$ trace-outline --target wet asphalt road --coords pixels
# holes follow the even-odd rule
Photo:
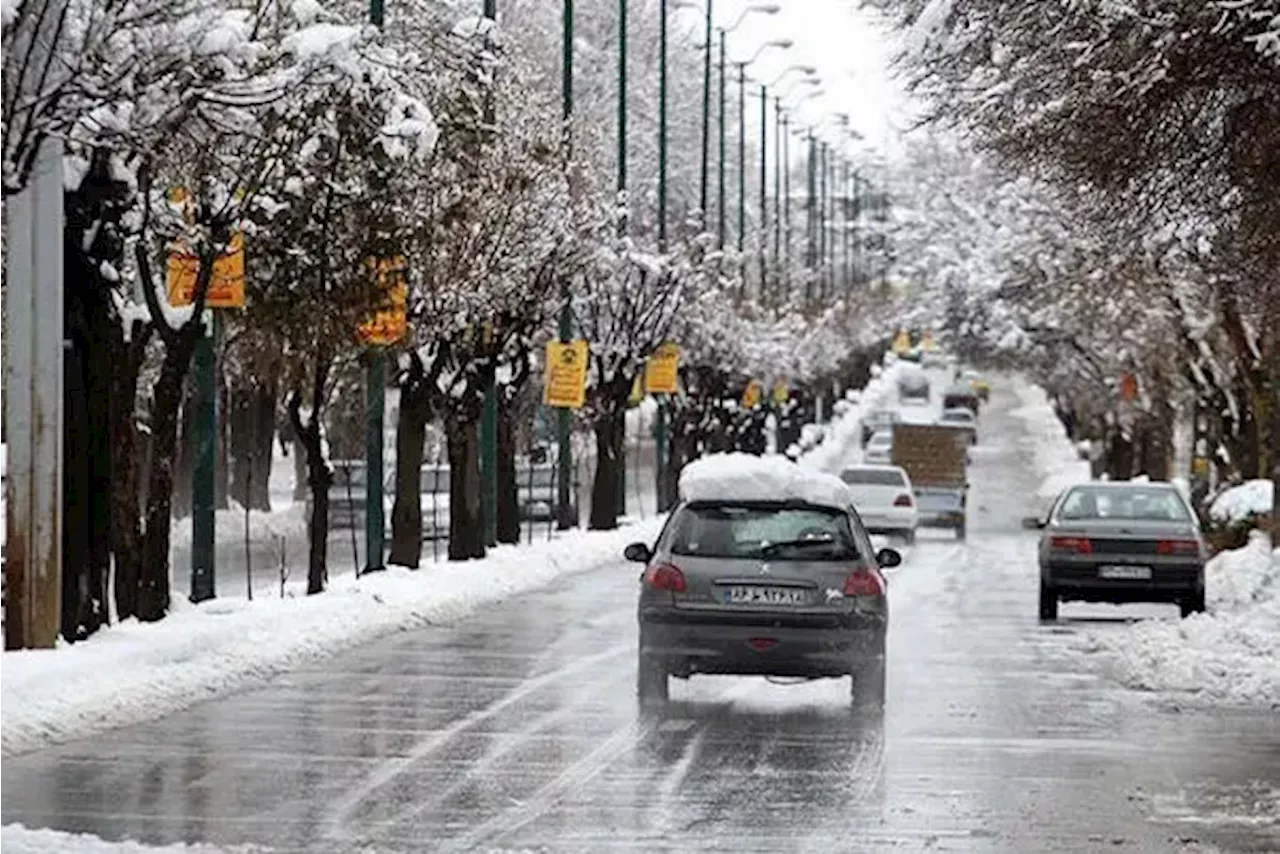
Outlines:
[[[1107,676],[1105,662],[1080,650],[1086,631],[1123,631],[1123,617],[1177,618],[1174,608],[1067,605],[1058,624],[1041,626],[1035,618],[1034,536],[1017,527],[1036,484],[1011,395],[997,394],[983,418],[983,445],[974,456],[972,506],[979,508],[968,544],[923,537],[891,582],[889,701],[883,721],[856,717],[848,708],[846,681],[775,686],[762,680],[697,678],[673,686],[673,702],[662,715],[640,715],[634,701],[634,566],[621,564],[475,615],[463,625],[405,633],[163,720],[4,761],[3,821],[154,842],[253,843],[284,851],[814,851],[1174,852],[1179,851],[1280,851],[1280,723],[1276,712],[1219,710],[1124,690]]]

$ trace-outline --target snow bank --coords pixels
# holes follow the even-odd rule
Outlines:
[[[20,824],[9,824],[0,829],[0,845],[6,854],[48,854],[53,851],[62,854],[201,854],[217,852],[249,851],[254,850],[249,848],[233,848],[178,844],[160,847],[155,847],[132,841],[109,842],[93,835],[68,833],[46,829],[29,829]]]
[[[1024,421],[1032,443],[1036,469],[1042,480],[1037,494],[1042,498],[1054,497],[1065,488],[1092,479],[1089,461],[1080,459],[1077,449],[1067,436],[1065,429],[1049,403],[1045,390],[1018,380],[1013,387],[1023,406],[1012,413]]]
[[[679,489],[682,498],[691,501],[775,501],[798,500],[820,506],[845,509],[852,505],[852,496],[847,486],[836,476],[805,468],[779,456],[756,456],[742,453],[711,454],[687,465],[680,474]]]
[[[865,387],[851,399],[847,394],[845,400],[849,403],[827,427],[824,442],[800,459],[799,464],[805,467],[834,474],[859,455],[861,444],[862,418],[867,414],[876,410],[896,405],[897,395],[897,382],[900,372],[907,363],[893,361],[883,371],[872,370],[873,375]]]
[[[1209,513],[1212,519],[1221,522],[1237,522],[1245,520],[1250,514],[1263,515],[1271,512],[1273,499],[1273,482],[1268,479],[1255,479],[1225,490],[1212,503]]]
[[[1245,547],[1220,553],[1206,567],[1206,591],[1208,611],[1179,621],[1145,621],[1120,631],[1092,635],[1088,650],[1113,656],[1120,680],[1129,687],[1150,691],[1188,692],[1211,702],[1268,705],[1280,704],[1280,550],[1272,550],[1267,536],[1256,530]]]
[[[495,548],[484,561],[432,565],[416,572],[397,567],[368,577],[336,579],[324,595],[281,599],[218,599],[179,610],[156,624],[142,624],[132,620],[107,628],[83,643],[47,650],[4,652],[2,659],[0,746],[5,756],[129,724],[155,719],[223,692],[238,689],[306,661],[323,658],[396,630],[456,621],[478,606],[546,585],[562,577],[618,562],[627,542],[655,539],[661,518],[609,532],[571,531],[551,542]]]

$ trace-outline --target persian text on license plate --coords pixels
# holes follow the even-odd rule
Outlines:
[[[770,587],[766,586],[730,586],[725,593],[726,601],[731,604],[786,605],[798,605],[803,604],[807,601],[806,592],[803,588]]]
[[[1111,579],[1147,580],[1152,577],[1151,567],[1134,565],[1105,565],[1099,567],[1099,577]]]

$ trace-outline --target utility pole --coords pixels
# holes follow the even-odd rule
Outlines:
[[[774,179],[773,256],[775,268],[775,286],[779,294],[783,293],[783,268],[780,260],[782,256],[782,180],[783,164],[782,153],[783,149],[782,138],[782,113],[781,100],[775,97],[774,126]]]
[[[205,329],[194,350],[192,368],[194,385],[192,430],[187,438],[192,461],[192,538],[190,580],[190,600],[197,603],[215,598],[216,518],[216,452],[219,417],[217,402],[216,353],[221,344],[221,318],[217,309],[205,309]]]
[[[667,105],[668,5],[667,0],[659,0],[660,31],[659,82],[659,129],[658,246],[659,253],[665,255],[667,248],[666,218],[667,212]],[[668,441],[666,401],[659,397],[655,421],[655,464],[657,508],[660,513],[671,508],[671,498],[666,487],[668,456]]]
[[[490,548],[497,544],[497,509],[498,497],[497,456],[498,402],[496,371],[491,371],[485,385],[482,406],[480,429],[481,499],[484,544]],[[485,132],[481,137],[489,141],[496,119],[496,111],[492,82],[485,96],[484,110]],[[497,0],[483,0],[483,17],[491,23],[490,27],[496,24]],[[486,29],[485,40],[489,43],[491,29]],[[382,0],[371,0],[378,4]]]
[[[738,63],[739,101],[738,144],[738,222],[736,247],[739,261],[740,283],[741,296],[745,297],[747,288],[746,283],[744,251],[745,251],[745,119],[746,79],[745,70],[747,63]]]
[[[557,408],[558,467],[557,488],[557,527],[561,530],[576,526],[577,520],[570,494],[573,469],[570,437],[571,411],[567,408]],[[562,75],[562,109],[565,162],[566,170],[570,165],[572,157],[571,153],[573,105],[573,0],[563,0]],[[563,344],[568,344],[572,331],[570,297],[567,277],[562,277],[559,286],[561,305],[558,327],[559,340]]]
[[[385,527],[383,485],[383,449],[385,433],[384,421],[386,372],[386,353],[382,346],[374,345],[368,350],[366,372],[366,513],[366,556],[364,573],[383,569]],[[380,29],[384,23],[384,0],[370,0],[370,22]]]
[[[768,227],[767,192],[767,131],[768,127],[767,88],[763,83],[760,88],[761,107],[760,114],[761,127],[760,131],[759,174],[759,205],[760,217],[758,227],[758,239],[760,282],[760,297],[762,304],[766,298],[768,287],[767,259]]]
[[[6,376],[5,415],[7,433],[5,603],[5,649],[52,649],[57,643],[61,620],[63,432],[63,343],[64,303],[62,142],[50,136],[40,144],[27,186],[8,201],[8,250],[5,287],[7,352],[4,367]],[[18,19],[17,28],[31,27],[30,39],[38,44],[45,36],[39,21]],[[36,65],[48,67],[47,56],[33,56]],[[49,27],[61,16],[51,13]]]
[[[726,221],[726,172],[725,168],[726,146],[726,111],[725,107],[726,97],[725,83],[726,79],[726,30],[719,29],[718,97],[718,194],[717,217],[717,248],[723,252],[725,245]]]
[[[808,133],[807,150],[806,227],[806,241],[805,252],[806,274],[805,294],[806,300],[811,302],[815,295],[814,275],[817,228],[815,205],[816,199],[816,142],[812,130]]]
[[[713,0],[704,0],[705,10],[703,80],[702,107],[701,163],[700,172],[700,230],[705,231],[709,225],[708,208],[708,192],[710,123],[710,106]]]
[[[782,212],[783,250],[783,266],[786,271],[786,285],[790,295],[792,285],[791,264],[792,255],[791,250],[792,241],[791,230],[791,203],[790,168],[791,164],[789,143],[790,137],[790,117],[784,112],[781,119],[781,139],[782,157],[784,166],[782,179],[784,200]]]
[[[627,180],[627,41],[628,15],[627,0],[618,0],[618,86],[617,109],[617,171],[616,188],[621,212],[617,226],[619,239],[627,234],[629,205],[626,200]],[[621,454],[617,469],[615,508],[618,515],[626,515],[626,420],[624,415],[622,427]]]

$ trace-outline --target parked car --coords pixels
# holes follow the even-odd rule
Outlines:
[[[782,460],[732,456],[734,472],[722,483],[713,471],[726,455],[701,459],[687,467],[681,479],[681,499],[653,547],[636,542],[625,549],[626,559],[646,565],[640,579],[637,614],[639,626],[637,693],[643,706],[667,702],[671,677],[687,679],[696,674],[756,675],[813,679],[853,676],[853,704],[875,712],[883,709],[885,689],[885,640],[888,620],[887,581],[881,569],[897,566],[901,556],[892,549],[875,550],[842,482],[829,474],[808,472]],[[690,470],[708,472],[692,495],[685,488]],[[779,477],[779,466],[791,467],[792,475]]]
[[[1039,617],[1044,620],[1056,620],[1059,602],[1076,601],[1121,603],[1142,602],[1178,603],[1182,616],[1204,611],[1206,544],[1195,513],[1177,488],[1168,483],[1097,483],[1069,487],[1061,493],[1045,519],[1024,518],[1023,526],[1043,531],[1039,545],[1040,588]]]
[[[862,419],[862,431],[861,442],[865,447],[875,432],[891,429],[892,425],[902,419],[899,411],[888,409],[878,409],[870,412]]]
[[[953,386],[944,393],[942,401],[943,410],[963,407],[969,409],[976,417],[980,411],[980,399],[976,392],[966,386]]]
[[[977,420],[972,411],[966,407],[954,407],[944,409],[939,419],[940,423],[953,426],[968,428],[970,432],[969,445],[977,444]]]
[[[912,484],[905,470],[898,466],[874,465],[862,465],[845,468],[840,475],[852,494],[854,507],[870,533],[899,537],[909,544],[914,542],[919,519]]]
[[[900,374],[897,385],[899,400],[905,404],[919,403],[928,404],[930,399],[930,385],[928,377],[924,370],[908,364]]]
[[[882,430],[873,435],[864,450],[864,463],[888,464],[892,463],[893,433],[888,430]]]

